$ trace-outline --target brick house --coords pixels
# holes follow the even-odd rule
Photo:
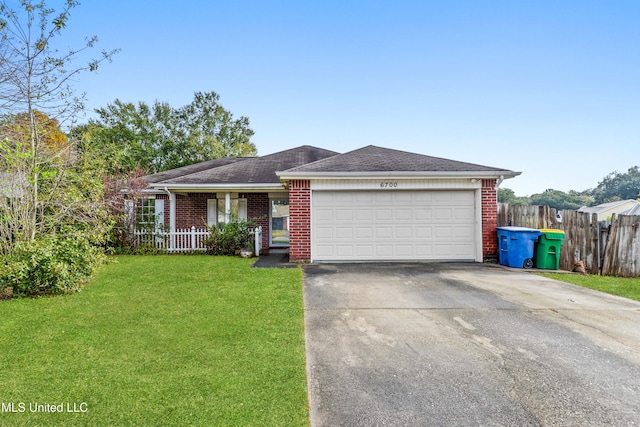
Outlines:
[[[290,261],[414,261],[427,260],[480,262],[497,255],[497,186],[505,179],[517,176],[520,172],[450,160],[374,146],[367,146],[344,154],[309,146],[303,146],[265,156],[242,158],[222,158],[146,176],[149,198],[145,202],[149,213],[157,216],[162,224],[170,229],[217,224],[242,219],[250,219],[263,227],[262,251],[272,248],[289,248]]]

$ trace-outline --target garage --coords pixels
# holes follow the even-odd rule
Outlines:
[[[374,146],[368,146],[276,173],[289,192],[290,234],[289,248],[290,260],[319,262],[344,261],[366,262],[399,261],[461,261],[480,262],[493,259],[497,253],[497,189],[501,182],[520,173],[513,171]]]
[[[313,261],[404,261],[437,260],[474,261],[476,257],[476,199],[474,190],[353,190],[349,191],[313,191],[311,199],[311,250]]]

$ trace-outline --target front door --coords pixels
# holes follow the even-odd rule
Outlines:
[[[270,231],[270,246],[289,246],[289,201],[284,199],[272,199],[270,202],[270,220],[271,224]]]

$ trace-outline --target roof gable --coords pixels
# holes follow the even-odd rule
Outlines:
[[[456,161],[370,145],[362,148],[287,170],[286,173],[300,173],[309,172],[313,173],[334,172],[351,173],[374,172],[497,172],[501,171],[512,172],[503,169]]]

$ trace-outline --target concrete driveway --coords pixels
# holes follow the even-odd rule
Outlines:
[[[432,425],[567,426],[640,425],[640,303],[545,279],[523,271],[482,264],[325,264],[305,266],[304,289],[307,360],[312,426]]]

